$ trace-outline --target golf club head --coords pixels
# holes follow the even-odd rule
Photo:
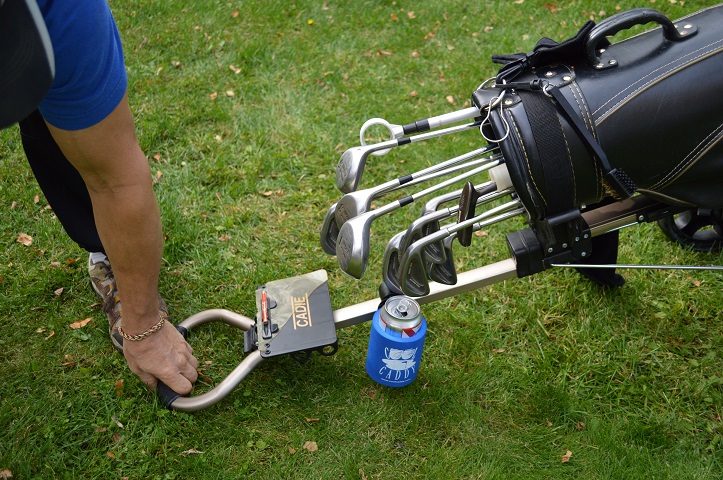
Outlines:
[[[374,212],[366,212],[366,213],[351,219],[341,226],[337,240],[336,251],[339,267],[349,275],[357,279],[361,279],[366,269],[369,255],[369,243],[370,227],[371,223],[374,219]]]
[[[384,283],[391,292],[401,294],[402,292],[399,282],[399,272],[400,262],[399,245],[406,232],[403,231],[396,234],[388,243],[385,249],[382,265],[382,274]]]
[[[320,243],[323,251],[330,255],[336,255],[336,245],[339,232],[339,228],[335,218],[335,211],[337,207],[337,204],[333,204],[327,212],[324,218],[320,232]]]
[[[336,185],[338,189],[344,193],[355,191],[358,187],[365,164],[366,160],[371,152],[375,150],[375,145],[367,145],[365,146],[358,146],[347,149],[341,156],[336,169]]]
[[[429,279],[433,281],[447,285],[455,285],[457,282],[457,278],[452,249],[452,244],[457,235],[458,234],[453,234],[443,240],[442,244],[444,249],[445,262],[441,263],[428,263],[428,269]]]
[[[462,188],[454,191],[435,197],[426,202],[419,216],[420,217],[427,215],[432,212],[438,210],[441,205],[454,201],[458,201],[459,198],[462,192]]]
[[[372,201],[380,195],[380,190],[376,187],[372,187],[366,189],[358,190],[347,193],[337,202],[337,206],[335,214],[337,224],[342,225],[350,219],[369,211]]]

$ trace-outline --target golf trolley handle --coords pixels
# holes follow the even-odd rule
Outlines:
[[[160,381],[156,389],[159,400],[169,409],[187,412],[193,412],[210,407],[224,398],[264,359],[258,349],[247,355],[241,363],[222,381],[208,392],[194,397],[184,397],[171,389]],[[514,259],[508,259],[459,274],[457,285],[447,285],[431,282],[429,295],[415,299],[422,305],[462,293],[474,290],[516,277],[516,265]],[[177,328],[185,337],[191,327],[219,320],[245,331],[255,327],[254,321],[246,316],[224,309],[212,309],[197,313],[180,323]],[[371,320],[380,303],[380,299],[377,298],[335,310],[333,314],[335,326],[337,330]]]
[[[621,31],[637,25],[645,24],[651,22],[655,22],[661,25],[664,38],[670,41],[680,41],[693,36],[698,30],[688,26],[688,28],[683,27],[679,29],[663,14],[656,10],[648,8],[639,8],[621,12],[610,17],[596,25],[590,32],[586,41],[586,57],[589,64],[594,65],[600,63],[596,55],[596,50],[600,41]]]

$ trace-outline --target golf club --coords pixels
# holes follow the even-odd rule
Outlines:
[[[462,223],[456,223],[452,226],[441,229],[433,234],[423,238],[412,244],[402,255],[399,282],[405,295],[420,296],[426,295],[429,291],[426,266],[422,253],[426,245],[445,239],[451,234],[478,223],[482,227],[497,223],[521,214],[525,211],[518,199],[512,201],[489,210]]]
[[[383,281],[390,290],[395,293],[402,294],[398,273],[399,273],[399,245],[406,231],[401,231],[392,237],[385,248],[382,264],[382,273]]]
[[[442,241],[444,252],[445,261],[441,263],[427,263],[428,278],[435,282],[447,285],[455,285],[457,282],[457,277],[452,248],[453,241],[458,237],[459,232],[455,232]],[[480,223],[476,223],[471,227],[473,232],[479,231],[482,227]]]
[[[348,193],[357,189],[360,182],[367,157],[373,152],[422,141],[441,136],[451,134],[478,127],[482,121],[477,121],[469,124],[461,125],[421,134],[411,137],[405,137],[369,145],[353,147],[346,150],[342,155],[338,163],[336,170],[336,184],[338,189],[344,193]]]
[[[494,167],[500,163],[497,159],[463,174],[452,178],[407,197],[401,199],[374,210],[366,212],[348,221],[342,225],[337,240],[337,246],[336,250],[338,262],[342,271],[357,279],[361,278],[366,268],[369,252],[369,237],[371,224],[375,219],[412,203],[417,199],[435,192]]]
[[[337,207],[337,204],[333,204],[329,209],[324,218],[320,232],[320,242],[323,251],[330,255],[336,255],[336,243],[339,232],[339,228],[335,218],[335,211]]]
[[[419,120],[409,124],[403,125],[398,125],[392,124],[381,118],[373,118],[366,121],[362,126],[360,130],[360,141],[362,146],[366,145],[365,136],[366,130],[370,127],[380,125],[388,129],[390,134],[390,140],[400,138],[406,135],[428,131],[439,127],[445,125],[471,119],[477,119],[481,114],[480,110],[476,107],[469,107],[461,110]],[[390,149],[383,150],[372,152],[373,155],[378,156],[386,154]]]
[[[460,163],[489,151],[485,148],[476,150],[441,163],[412,174],[372,187],[347,193],[338,201],[335,215],[338,224],[343,225],[346,221],[367,211],[371,208],[372,201],[403,187],[410,186],[451,174],[459,171],[472,168],[500,158],[498,154],[464,163]]]

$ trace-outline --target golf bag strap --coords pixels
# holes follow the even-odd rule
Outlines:
[[[559,129],[550,127],[558,118],[554,104],[543,95],[528,91],[518,91],[517,93],[522,101],[540,159],[546,166],[542,171],[545,185],[544,197],[548,211],[554,213],[569,210],[575,203],[574,173],[569,150],[566,143],[561,124]]]
[[[636,191],[635,182],[621,169],[613,168],[609,162],[606,155],[601,146],[585,126],[582,120],[558,88],[543,80],[536,79],[529,82],[519,82],[496,84],[495,88],[506,89],[513,88],[519,93],[523,91],[539,91],[552,98],[559,107],[559,110],[577,134],[588,151],[598,162],[605,176],[604,183],[615,197],[620,200],[630,198]]]

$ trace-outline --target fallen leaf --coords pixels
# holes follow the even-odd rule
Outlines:
[[[119,443],[121,439],[121,438],[120,434],[116,432],[116,433],[113,434],[112,439],[113,443]]]
[[[232,18],[238,18],[239,16],[239,12],[237,11],[235,11],[231,14]]]
[[[418,96],[418,92],[417,91],[413,91],[408,94],[412,97],[414,97]]]
[[[10,210],[12,210],[16,208],[18,204],[16,201],[12,201],[14,202],[11,202]]]
[[[414,51],[411,53],[411,57],[414,58],[419,58],[420,55],[418,51]]]
[[[234,91],[232,90],[228,90],[224,93],[229,97],[234,97],[235,95]]]
[[[445,97],[447,102],[452,105],[456,103],[454,97],[450,95],[449,95]]]
[[[546,422],[546,423],[548,427],[552,427],[553,425],[553,423],[549,421]]]
[[[310,452],[313,452],[318,450],[318,446],[316,442],[311,441],[307,441],[303,446],[304,449]]]
[[[514,3],[516,4],[520,4],[524,3],[524,0],[515,0]]]
[[[365,474],[361,468],[360,467],[359,472],[361,480],[368,480],[368,478]]]
[[[75,366],[76,363],[74,357],[71,355],[68,354],[64,355],[65,362],[60,363],[62,364],[61,365],[65,367],[71,367]]]
[[[229,65],[229,69],[235,73],[233,74],[239,74],[241,72],[241,68],[236,67],[233,65]]]
[[[107,457],[111,459],[115,459],[115,454],[111,453],[113,452],[108,451],[106,454]]]
[[[186,456],[194,454],[202,454],[205,452],[197,450],[193,448],[190,449],[181,453],[181,455]]]
[[[123,380],[121,379],[115,383],[116,393],[117,396],[121,396],[123,392]]]
[[[500,348],[498,349],[494,349],[493,352],[496,353],[504,353],[505,351],[505,349],[504,348]]]
[[[450,51],[456,50],[454,49],[456,48],[452,45],[447,45],[447,49]]]
[[[22,232],[18,234],[17,241],[18,242],[26,246],[31,246],[33,242],[33,237]]]
[[[694,280],[691,282],[694,286],[699,287],[701,286],[701,282],[697,280]]]
[[[223,242],[227,242],[230,240],[230,236],[228,234],[224,234],[219,237],[218,238],[219,241]]]
[[[86,318],[86,319],[75,322],[68,325],[70,328],[74,329],[78,329],[83,327],[87,325],[92,319],[93,318]]]
[[[47,330],[46,329],[45,327],[38,327],[40,328],[36,329],[36,333],[43,333]]]
[[[35,204],[39,203],[40,199],[39,195],[35,195],[33,200],[34,204]]]
[[[580,431],[584,430],[585,427],[585,423],[580,421],[580,422],[577,423],[576,428],[579,432]]]
[[[217,92],[212,92],[209,96],[211,101],[217,100],[218,94]]]
[[[484,28],[484,32],[487,33],[491,32],[494,28],[493,26],[485,26]]]
[[[178,69],[182,67],[183,66],[182,62],[178,61],[172,61],[171,63],[174,68]]]
[[[46,341],[51,338],[54,334],[54,331],[51,331],[48,336],[47,336],[43,339]]]
[[[120,428],[124,428],[124,425],[120,422],[118,421],[117,417],[113,416],[112,415],[111,420]]]
[[[307,423],[312,423],[317,422],[321,419],[317,418],[305,418],[305,419]]]
[[[391,15],[391,20],[396,22],[397,20],[398,22],[398,17],[393,13]]]
[[[291,455],[293,455],[298,451],[292,447],[289,447],[288,450]]]
[[[273,191],[265,191],[267,192],[262,192],[262,195],[267,197],[271,197],[269,196],[273,195]]]
[[[377,52],[378,55],[383,55],[390,56],[394,54],[391,51],[379,50]]]
[[[572,452],[568,450],[567,450],[565,455],[563,455],[561,459],[561,463],[567,463],[570,461],[572,454]]]
[[[0,470],[0,479],[4,479],[5,480],[13,477],[13,473],[11,471],[7,469],[2,469],[4,470]]]
[[[416,17],[415,13],[413,11],[409,11],[408,13],[407,11],[407,15],[409,19],[415,19]]]
[[[554,4],[550,3],[545,3],[542,7],[548,10],[552,13],[554,13],[558,11],[558,7]]]
[[[163,174],[160,170],[156,172],[156,178],[157,180],[161,180],[161,179],[163,175]]]
[[[95,429],[94,433],[103,433],[107,431],[107,428],[105,427],[99,427]]]
[[[161,160],[161,156],[158,152],[157,154],[153,155],[153,157],[156,161],[160,161]]]
[[[480,230],[480,231],[475,232],[475,236],[480,237],[487,237],[488,235],[488,233]]]

